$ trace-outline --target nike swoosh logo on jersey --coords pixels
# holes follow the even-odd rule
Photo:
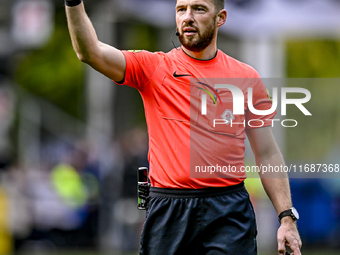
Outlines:
[[[191,74],[177,74],[177,71],[175,71],[173,75],[175,78],[187,76],[191,76]]]

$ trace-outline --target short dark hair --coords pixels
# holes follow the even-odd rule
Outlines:
[[[220,10],[224,9],[225,5],[225,0],[213,0],[214,4],[216,8],[216,12],[220,11]]]

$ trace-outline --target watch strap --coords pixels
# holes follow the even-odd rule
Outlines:
[[[83,1],[81,0],[65,0],[65,5],[69,7],[73,7],[78,5]]]
[[[297,219],[294,215],[291,208],[289,209],[284,211],[279,214],[278,219],[280,223],[282,218],[287,216],[291,216],[294,221],[298,220]]]

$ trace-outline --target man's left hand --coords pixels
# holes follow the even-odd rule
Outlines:
[[[280,255],[284,255],[286,251],[286,245],[289,246],[293,253],[291,254],[296,255],[301,255],[300,249],[301,249],[302,244],[299,233],[298,232],[296,223],[292,218],[288,216],[281,219],[281,225],[278,230],[277,234],[278,248],[278,254]]]

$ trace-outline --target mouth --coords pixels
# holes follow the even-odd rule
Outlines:
[[[195,28],[191,27],[186,27],[183,29],[183,33],[187,36],[192,36],[196,34],[197,32]]]

